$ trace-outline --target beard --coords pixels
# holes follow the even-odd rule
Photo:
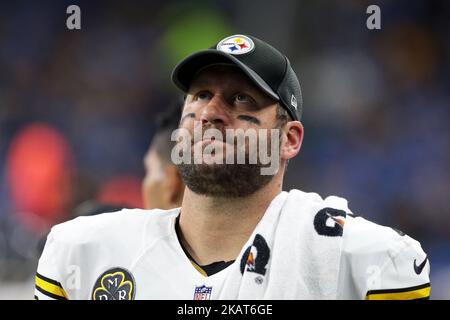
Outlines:
[[[192,161],[189,163],[183,163],[177,164],[178,171],[185,185],[196,194],[215,197],[228,198],[248,197],[265,186],[273,179],[274,175],[267,175],[261,174],[261,169],[265,167],[258,158],[255,165],[249,161],[250,157],[248,145],[245,146],[245,160],[244,164],[237,163],[229,164],[209,163],[211,164],[203,163],[197,164]],[[234,147],[225,142],[223,156],[225,157],[227,149],[236,156],[237,149],[236,146],[236,139]],[[191,159],[194,159],[194,142],[191,140]],[[222,128],[217,129],[224,132]]]
[[[177,167],[182,179],[188,188],[197,194],[216,197],[231,198],[246,197],[256,192],[266,185],[272,180],[273,176],[269,175],[261,175],[260,172],[262,166],[258,164],[179,164]]]

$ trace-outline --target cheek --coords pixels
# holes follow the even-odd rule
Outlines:
[[[148,178],[148,176],[146,176],[142,182],[142,192],[146,197],[150,195],[153,188],[153,184]]]
[[[192,101],[193,102],[189,102],[184,105],[182,112],[183,115],[189,113],[195,112],[196,107],[196,103]]]
[[[186,118],[181,124],[179,128],[185,129],[191,132],[194,130],[195,124],[195,119],[191,118]]]
[[[158,187],[156,183],[146,183],[144,187],[143,188],[143,198],[144,204],[146,209],[150,209],[159,208],[161,207],[161,188]]]
[[[145,180],[147,184],[151,185],[157,183],[159,183],[164,180],[165,176],[163,171],[161,170],[152,170],[151,174],[146,175]]]
[[[148,184],[147,182],[145,189],[146,189],[146,193],[150,196],[148,197],[154,197],[155,195],[155,193],[158,189],[155,184],[154,182],[149,182]]]
[[[182,112],[182,114],[180,118],[181,119],[187,115],[190,114],[194,114],[196,117],[201,110],[201,104],[197,102],[193,103],[191,103],[185,106]],[[192,119],[194,118],[188,117],[184,119]]]
[[[149,182],[145,185],[144,189],[145,197],[152,203],[158,202],[163,192],[161,184],[158,182]]]

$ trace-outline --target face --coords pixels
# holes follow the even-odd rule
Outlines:
[[[194,123],[188,120],[208,121],[225,128],[240,128],[244,129],[253,128],[271,128],[275,125],[276,107],[277,102],[266,95],[250,81],[246,75],[236,67],[230,66],[213,66],[207,68],[199,73],[192,82],[187,95],[181,119],[181,126],[187,128]]]
[[[258,132],[262,129],[271,129],[275,127],[277,102],[266,95],[249,80],[245,74],[236,67],[228,66],[213,66],[201,71],[192,82],[186,100],[179,128],[187,129],[193,138],[196,126],[201,126],[203,131],[211,128],[219,130],[225,138],[227,129],[241,129],[245,131],[251,129]],[[261,174],[261,163],[250,164],[245,160],[245,164],[205,164],[181,164],[177,167],[185,183],[194,193],[222,197],[240,197],[250,195],[269,183],[273,176]],[[204,139],[195,143],[203,150],[212,144],[220,144],[223,148],[223,152],[217,152],[212,156],[225,158],[227,153],[236,153],[236,147],[224,141]],[[247,161],[249,156],[247,144],[245,154]],[[191,145],[195,148],[194,141]],[[191,157],[196,157],[193,153]]]
[[[142,193],[144,205],[145,209],[152,209],[156,208],[165,209],[169,209],[170,204],[166,201],[164,180],[165,182],[165,173],[164,166],[162,162],[157,155],[157,153],[151,148],[144,158],[145,176],[142,183]]]

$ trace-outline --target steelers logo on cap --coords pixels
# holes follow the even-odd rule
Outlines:
[[[226,38],[220,41],[217,45],[217,50],[219,50],[230,54],[237,55],[244,54],[252,51],[255,46],[253,41],[249,37],[241,35],[234,35]]]

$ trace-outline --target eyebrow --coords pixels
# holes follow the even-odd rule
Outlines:
[[[189,117],[191,118],[195,118],[195,113],[188,113],[186,114],[181,118],[179,123],[181,124],[185,119]]]
[[[255,117],[247,115],[241,115],[237,116],[238,119],[249,122],[253,123],[257,125],[261,125],[261,124],[260,120],[259,120]]]

